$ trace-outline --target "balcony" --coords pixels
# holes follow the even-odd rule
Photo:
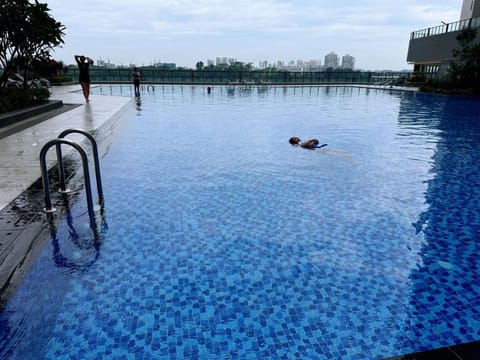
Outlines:
[[[452,23],[444,24],[426,29],[419,30],[411,33],[407,57],[407,62],[417,65],[439,65],[443,62],[447,62],[453,59],[453,50],[458,48],[459,44],[456,38],[462,29],[471,28],[476,29],[480,27],[480,17],[477,17]]]

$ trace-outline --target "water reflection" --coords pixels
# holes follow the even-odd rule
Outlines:
[[[74,270],[85,270],[92,266],[99,258],[101,245],[101,236],[95,231],[86,226],[79,226],[74,224],[74,219],[71,212],[67,210],[66,217],[66,222],[58,228],[51,224],[50,228],[52,243],[52,258],[55,265],[62,268],[68,268]]]
[[[295,86],[291,85],[287,86],[275,86],[268,84],[251,84],[234,83],[227,85],[219,85],[215,87],[216,91],[213,91],[213,86],[177,85],[140,85],[140,94],[134,94],[132,86],[112,85],[106,85],[93,88],[92,92],[99,94],[111,95],[130,96],[140,97],[141,93],[149,93],[149,99],[153,99],[154,103],[157,96],[164,96],[169,94],[173,95],[179,93],[183,95],[187,94],[194,95],[198,89],[202,89],[202,96],[204,93],[230,97],[235,95],[248,96],[271,94],[282,94],[286,96],[302,96],[310,97],[313,95],[327,95],[362,96],[366,93],[377,92],[383,93],[389,90],[346,86],[333,85],[329,86]],[[393,95],[400,95],[399,91],[388,91]],[[210,92],[207,91],[210,87]]]
[[[418,250],[417,266],[411,271],[410,278],[412,285],[411,294],[408,306],[408,321],[405,331],[405,339],[411,341],[420,337],[431,336],[438,342],[437,346],[451,345],[461,339],[461,342],[478,340],[480,325],[480,315],[476,309],[480,295],[480,270],[478,266],[478,254],[480,250],[480,216],[478,211],[480,203],[480,124],[477,120],[480,109],[480,103],[474,99],[432,96],[419,94],[414,98],[401,101],[399,122],[405,132],[411,132],[413,124],[427,134],[435,134],[437,141],[430,144],[434,152],[431,161],[430,179],[426,180],[425,204],[427,208],[411,223],[417,234],[423,234],[424,239]],[[423,324],[422,328],[412,326],[408,324]],[[412,141],[420,141],[414,137]]]
[[[137,112],[138,110],[137,116],[141,115],[140,114],[142,102],[141,99],[140,94],[139,94],[135,97],[135,101]]]

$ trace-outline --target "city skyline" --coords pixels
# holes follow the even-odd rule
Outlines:
[[[324,56],[324,60],[323,64],[320,58],[307,60],[303,59],[290,60],[286,61],[282,60],[277,60],[273,62],[269,62],[268,60],[261,60],[256,64],[252,64],[254,68],[263,69],[270,67],[276,67],[282,69],[296,68],[296,70],[319,70],[331,67],[332,68],[342,68],[355,69],[355,57],[348,54],[343,55],[341,58],[333,51]],[[215,60],[211,59],[207,59],[206,65],[232,64],[237,61],[244,62],[236,58],[224,57],[216,57]],[[332,56],[336,59],[332,63],[328,60]]]
[[[329,54],[325,55],[323,64],[321,59],[311,59],[307,60],[303,59],[290,60],[286,61],[282,60],[277,60],[273,62],[270,62],[266,60],[260,60],[257,65],[250,63],[254,69],[263,69],[271,67],[284,70],[303,71],[317,71],[324,70],[328,68],[334,68],[355,69],[355,57],[348,54],[346,54],[340,57],[334,52],[330,52]],[[248,64],[240,59],[229,57],[215,57],[215,59],[198,60],[203,64],[203,67],[225,65],[232,65],[236,63]],[[95,60],[94,64],[99,67],[116,68],[121,68],[142,67],[142,65],[133,63],[127,64],[116,64],[102,58]],[[146,66],[175,68],[177,63],[168,63],[156,62],[155,60]],[[336,59],[334,61],[328,60],[332,58]],[[71,66],[77,66],[74,64],[68,64]],[[196,64],[191,68],[196,68]]]
[[[68,64],[73,63],[73,55],[81,53],[96,59],[102,58],[120,65],[149,65],[154,62],[175,63],[179,66],[193,68],[197,62],[222,56],[234,57],[240,61],[257,65],[264,60],[273,63],[280,59],[286,61],[292,59],[323,59],[324,55],[333,51],[339,54],[355,54],[355,68],[369,70],[399,70],[411,68],[406,59],[410,32],[438,25],[439,21],[453,22],[459,19],[462,0],[392,1],[366,0],[361,2],[345,1],[341,4],[330,0],[319,2],[311,0],[240,0],[234,3],[202,0],[167,1],[139,0],[134,3],[124,0],[114,0],[72,2],[52,0],[47,2],[53,17],[66,26],[65,45],[51,53],[54,58]]]

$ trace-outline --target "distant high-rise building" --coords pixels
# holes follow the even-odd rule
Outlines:
[[[99,67],[114,68],[116,67],[115,64],[110,63],[110,59],[107,59],[107,61],[105,61],[100,58],[101,59],[97,60],[97,66]]]
[[[339,59],[338,55],[334,52],[331,52],[325,56],[324,65],[325,68],[337,68],[339,65]]]
[[[344,69],[352,69],[353,71],[355,64],[355,59],[354,57],[347,54],[342,57],[342,62],[341,67]]]
[[[268,61],[266,60],[262,61],[259,61],[259,68],[262,69],[266,69],[268,66]]]
[[[215,61],[210,59],[208,59],[207,62],[207,66],[213,66],[215,65]]]
[[[236,61],[236,59],[234,58],[220,57],[216,57],[216,65],[231,65],[235,63]]]
[[[225,57],[217,57],[216,59],[216,63],[217,67],[218,65],[227,64],[227,58]]]
[[[321,60],[315,59],[316,60],[311,60],[307,62],[304,62],[304,71],[321,71],[322,69]]]

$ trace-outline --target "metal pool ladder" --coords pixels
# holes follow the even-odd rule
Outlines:
[[[92,147],[92,151],[94,158],[94,162],[98,195],[99,199],[99,204],[103,206],[103,200],[104,202],[99,163],[98,150],[97,144],[92,135],[82,130],[76,129],[67,129],[60,134],[57,139],[54,139],[46,143],[42,148],[39,156],[45,200],[45,212],[50,213],[57,211],[52,206],[50,192],[50,186],[48,176],[48,171],[46,161],[46,154],[51,147],[56,146],[58,172],[60,180],[60,193],[68,193],[72,191],[67,189],[66,190],[64,168],[61,147],[62,144],[68,145],[77,150],[82,160],[82,164],[84,176],[85,188],[91,228],[95,228],[95,216],[91,188],[90,177],[88,165],[88,160],[85,150],[77,143],[63,138],[70,133],[78,133],[84,135],[90,140]]]

